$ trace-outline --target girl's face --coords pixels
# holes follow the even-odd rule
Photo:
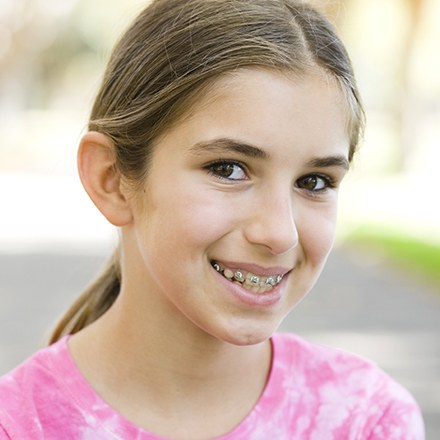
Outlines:
[[[187,117],[168,131],[156,144],[149,175],[133,209],[134,221],[123,233],[131,237],[126,242],[126,259],[130,267],[130,288],[145,298],[146,313],[158,313],[171,324],[178,321],[220,340],[239,345],[258,343],[270,337],[287,313],[302,299],[315,283],[333,243],[339,185],[348,168],[348,137],[346,131],[346,111],[342,93],[332,80],[321,74],[293,78],[276,72],[257,70],[242,70],[218,81],[211,92],[197,103]]]

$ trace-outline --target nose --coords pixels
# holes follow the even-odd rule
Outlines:
[[[264,203],[259,202],[252,210],[251,218],[249,218],[245,228],[245,236],[248,242],[264,246],[269,249],[272,254],[277,255],[282,255],[297,246],[299,239],[292,200],[290,194],[283,197],[276,197],[273,193],[264,198]]]

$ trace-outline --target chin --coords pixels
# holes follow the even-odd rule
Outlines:
[[[236,327],[232,330],[226,331],[217,338],[218,339],[233,345],[240,346],[245,346],[256,345],[264,342],[268,340],[274,333],[277,329],[279,325],[274,325],[264,324],[258,323],[260,324],[254,324],[254,326]]]

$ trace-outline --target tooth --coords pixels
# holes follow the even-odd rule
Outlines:
[[[240,285],[256,293],[261,294],[272,290],[282,280],[284,275],[280,274],[275,276],[259,276],[247,271],[246,277],[244,272],[240,270],[232,270],[224,267],[218,263],[213,263],[212,265],[215,270],[223,275],[223,276],[236,284]]]
[[[265,293],[265,289],[264,285],[263,288],[260,284],[260,287],[259,285],[257,289],[256,287],[255,293],[260,294],[261,294]]]
[[[226,278],[231,279],[234,277],[234,272],[229,269],[225,269],[223,273]]]
[[[234,276],[235,280],[240,281],[238,282],[243,282],[245,279],[243,273],[239,271],[236,271],[233,276]]]
[[[276,283],[275,279],[272,277],[268,277],[265,282],[266,285],[270,286],[274,286]]]
[[[251,273],[248,273],[245,282],[250,285],[254,286],[258,286],[260,282],[260,278],[257,276]]]
[[[248,284],[246,284],[246,282],[242,284],[239,284],[246,289],[246,290],[251,291],[255,293],[258,288],[257,286],[252,286]]]

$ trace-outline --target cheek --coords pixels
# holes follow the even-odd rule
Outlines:
[[[299,236],[306,260],[313,266],[319,266],[323,265],[332,247],[334,242],[336,222],[336,207],[329,207],[325,209],[319,209],[310,211],[305,220],[301,222],[301,226],[299,232]]]
[[[232,229],[234,222],[234,211],[227,199],[213,191],[195,191],[181,187],[179,191],[156,204],[158,208],[154,214],[155,230],[162,231],[162,235],[166,234],[167,241],[171,242],[177,248],[195,251],[216,241]]]

